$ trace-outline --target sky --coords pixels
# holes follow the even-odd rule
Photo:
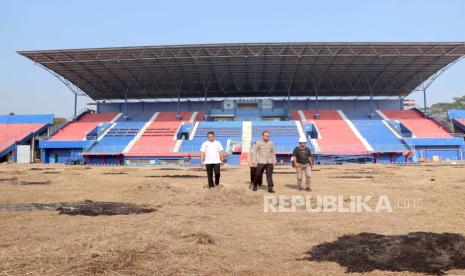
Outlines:
[[[238,0],[232,1],[218,0],[164,1],[70,0],[42,1],[0,0],[0,114],[12,112],[19,114],[52,113],[62,117],[70,117],[74,109],[74,97],[65,85],[49,73],[15,52],[19,50],[35,50],[98,47],[134,46],[173,44],[255,42],[422,42],[465,41],[465,0],[387,0],[383,1],[367,0],[328,0],[312,1]],[[453,98],[465,95],[465,60],[461,60],[439,77],[428,89],[428,105],[438,102],[449,101]],[[79,97],[78,110],[84,108],[92,100],[86,97]],[[421,93],[416,92],[408,96],[422,106],[423,102]]]

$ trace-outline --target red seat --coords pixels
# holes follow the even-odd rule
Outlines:
[[[319,110],[320,118],[319,120],[314,120],[315,116],[315,111],[303,111],[308,121],[312,120],[313,120],[319,132],[321,137],[317,141],[321,154],[357,155],[366,154],[367,150],[358,138],[336,110]]]
[[[149,126],[126,155],[127,156],[147,156],[168,155],[172,155],[174,147],[177,141],[174,136],[177,130],[182,122],[178,121],[158,121],[156,120],[149,125]]]
[[[36,132],[45,125],[43,124],[0,124],[0,152],[4,150],[8,147],[14,144],[14,143],[23,139],[30,134]]]
[[[79,118],[76,122],[72,122],[67,125],[52,136],[49,140],[52,141],[76,141],[83,140],[90,131],[99,125],[103,122],[108,122],[112,120],[118,113],[87,113],[79,117]]]
[[[432,120],[425,118],[422,114],[415,110],[382,110],[380,111],[390,119],[396,120],[404,125],[418,138],[448,138],[452,137],[450,133],[439,124]]]

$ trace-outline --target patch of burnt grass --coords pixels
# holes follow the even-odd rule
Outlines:
[[[57,171],[47,171],[43,172],[43,174],[60,174],[63,172]]]
[[[0,178],[0,182],[7,182],[16,181],[19,179],[16,177],[8,177],[6,178]]]
[[[144,177],[149,178],[201,178],[205,176],[194,175],[184,174],[180,174],[178,175],[149,175]]]
[[[137,214],[149,213],[157,211],[157,209],[139,206],[132,203],[112,202],[96,202],[89,200],[77,202],[46,203],[33,203],[27,204],[5,205],[0,205],[0,210],[13,211],[23,211],[46,210],[52,210],[56,211],[60,214],[72,215],[95,216],[106,215],[104,216]]]
[[[106,175],[121,175],[128,174],[127,172],[117,171],[113,172],[104,172],[101,174]]]
[[[196,168],[189,168],[189,171],[200,172],[204,172],[206,171],[205,167],[198,167]],[[236,168],[234,167],[221,167],[221,171],[229,171],[236,170]]]
[[[405,235],[394,235],[390,236],[371,233],[362,233],[355,235],[346,235],[339,237],[336,241],[324,243],[315,246],[305,254],[302,258],[304,260],[323,262],[329,261],[338,263],[340,265],[346,267],[346,272],[357,273],[371,272],[375,270],[394,271],[400,272],[404,271],[430,274],[443,275],[448,269],[465,269],[465,237],[458,234],[450,233],[413,232]]]
[[[374,177],[370,175],[337,175],[335,176],[331,176],[331,178],[335,178],[352,179],[365,179],[363,178],[369,179],[373,179]]]
[[[378,173],[375,171],[366,171],[363,170],[359,171],[351,171],[352,173],[363,174],[369,174]]]
[[[273,172],[273,174],[296,174],[296,172],[294,171],[277,171]]]
[[[50,180],[44,181],[19,181],[17,177],[10,177],[8,178],[0,178],[0,183],[4,183],[16,185],[50,185],[52,182]]]
[[[31,168],[30,169],[30,170],[35,171],[50,170],[54,169],[53,168],[43,167],[45,168],[33,167]]]
[[[47,181],[20,181],[19,184],[22,185],[50,185],[52,182],[49,180],[45,180]]]

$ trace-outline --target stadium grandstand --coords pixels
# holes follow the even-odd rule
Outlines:
[[[0,115],[0,162],[7,161],[11,162],[24,163],[34,162],[40,160],[40,156],[38,144],[39,142],[39,137],[43,137],[53,124],[54,116],[49,114],[50,115]]]
[[[13,117],[0,117],[3,132],[16,132],[18,136],[1,138],[0,153],[11,152],[12,147],[30,141],[36,134],[41,152],[41,161],[45,163],[86,163],[96,165],[194,165],[199,163],[199,151],[208,131],[215,131],[217,141],[221,141],[227,153],[227,163],[231,165],[246,164],[252,143],[260,138],[262,131],[268,130],[275,144],[279,164],[289,164],[291,153],[299,138],[307,138],[308,144],[318,163],[413,163],[423,160],[464,160],[465,111],[449,110],[448,117],[454,127],[453,131],[427,115],[426,109],[419,108],[405,98],[414,91],[422,91],[424,96],[423,107],[427,106],[427,90],[436,78],[465,55],[465,43],[432,43],[265,43],[182,45],[54,50],[22,51],[17,52],[42,67],[68,86],[77,101],[78,95],[86,95],[95,101],[95,110],[77,111],[75,106],[73,118],[51,131],[50,116],[44,121],[25,119],[28,123],[23,131],[12,130],[20,127]]]

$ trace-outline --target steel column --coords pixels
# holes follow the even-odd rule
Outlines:
[[[373,95],[371,89],[370,90],[370,117],[372,120],[374,116],[373,109]]]
[[[207,101],[208,91],[208,87],[206,87],[204,91],[204,107],[205,111],[204,120],[207,121],[208,117],[208,106]]]
[[[365,75],[366,80],[369,88],[370,94],[370,118],[372,119],[374,118],[373,105],[373,90],[370,82],[367,76]]]
[[[288,98],[288,118],[290,121],[292,117],[291,110],[290,94],[291,94],[290,88],[288,88],[288,96],[287,94]]]
[[[319,119],[320,118],[319,109],[319,103],[318,94],[318,90],[317,87],[315,91],[316,99],[316,106],[315,119]]]
[[[127,112],[127,94],[125,94],[124,109],[124,118],[127,122],[128,119]]]
[[[74,119],[72,120],[76,120],[77,114],[77,100],[78,94],[76,93],[74,93]]]
[[[424,107],[424,113],[426,117],[427,115],[427,100],[426,93],[426,89],[427,88],[423,89],[423,93]]]
[[[180,109],[180,89],[177,89],[177,113],[176,117],[177,121],[180,121],[181,120]]]

